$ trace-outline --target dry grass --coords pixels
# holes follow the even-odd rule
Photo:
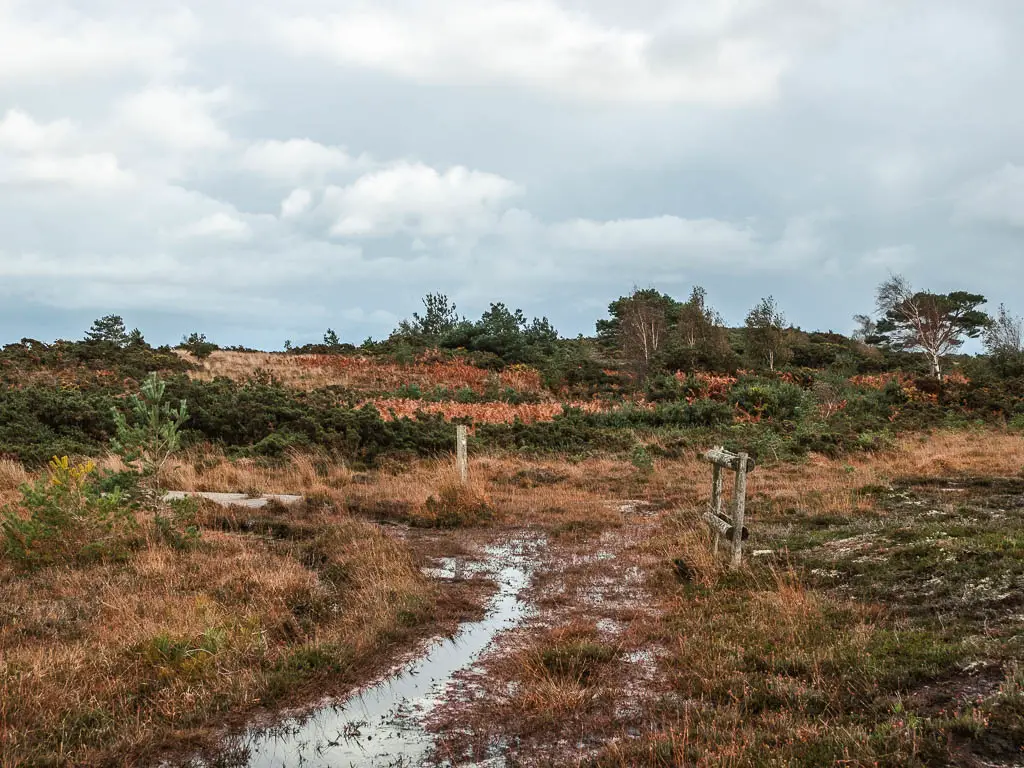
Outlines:
[[[11,459],[0,459],[0,506],[16,501],[20,496],[19,487],[28,482],[30,478],[28,473],[20,463]]]
[[[469,418],[474,424],[487,423],[512,423],[518,420],[524,423],[532,423],[550,421],[563,413],[563,407],[573,407],[588,413],[596,413],[608,409],[609,404],[597,401],[577,401],[512,404],[503,402],[463,403],[449,401],[435,402],[403,398],[383,398],[368,401],[386,421],[401,418],[415,418],[418,412],[442,414],[448,420]]]
[[[572,462],[556,458],[535,459],[495,455],[474,456],[470,462],[470,477],[477,492],[486,496],[508,525],[540,524],[556,526],[589,520],[615,525],[622,519],[615,503],[622,498],[645,498],[673,508],[697,510],[707,501],[710,484],[710,468],[696,454],[684,459],[656,461],[654,471],[646,477],[625,462],[599,457]],[[873,502],[862,490],[903,476],[1013,476],[1024,472],[1024,452],[1019,435],[996,431],[973,433],[947,431],[902,437],[891,450],[877,454],[858,454],[835,460],[813,455],[804,463],[760,466],[747,479],[752,515],[760,508],[808,510],[846,515],[867,511]],[[170,489],[238,492],[295,493],[327,498],[373,517],[389,518],[424,509],[427,499],[455,480],[451,460],[433,459],[385,465],[370,472],[357,474],[324,456],[294,452],[282,463],[268,464],[248,459],[229,461],[216,451],[201,449],[168,466],[162,481]]]
[[[278,353],[217,351],[201,361],[185,352],[177,351],[183,358],[198,367],[189,375],[196,380],[209,381],[217,377],[225,377],[237,381],[243,381],[260,374],[271,375],[282,384],[302,389],[314,389],[329,386],[337,386],[364,391],[389,391],[413,384],[428,390],[438,386],[454,389],[467,387],[481,394],[490,383],[522,392],[540,392],[542,388],[539,372],[526,366],[512,366],[498,375],[460,361],[425,355],[409,366],[368,357],[343,355],[297,355]]]
[[[290,510],[277,529],[286,533],[279,540],[207,530],[199,547],[181,551],[152,541],[126,563],[74,568],[49,568],[26,577],[0,564],[0,762],[4,767],[25,764],[129,764],[160,746],[182,746],[205,737],[210,718],[224,720],[226,713],[292,700],[314,681],[330,676],[343,682],[380,661],[384,648],[430,618],[433,589],[421,578],[406,549],[369,524],[344,516],[299,511]]]
[[[813,746],[839,737],[844,746],[872,736],[860,726],[842,734],[814,713],[851,695],[869,695],[873,674],[894,674],[877,654],[881,609],[808,589],[784,566],[736,577],[712,560],[696,513],[707,500],[711,471],[697,456],[657,463],[649,475],[612,458],[530,460],[493,454],[472,458],[470,489],[458,487],[450,460],[424,460],[357,473],[318,454],[293,453],[281,463],[234,462],[209,449],[194,452],[168,468],[163,482],[177,489],[301,493],[341,510],[328,516],[302,510],[281,520],[275,530],[295,531],[277,539],[207,530],[201,548],[179,551],[153,541],[124,564],[51,569],[24,578],[0,564],[0,766],[47,762],[84,765],[133,760],[173,737],[187,743],[203,737],[207,723],[235,711],[287,700],[324,675],[351,680],[360,668],[384,659],[382,648],[424,620],[434,597],[413,567],[407,550],[358,517],[414,517],[455,488],[458,503],[484,501],[502,526],[543,526],[557,543],[572,542],[585,549],[593,532],[631,529],[615,500],[641,497],[685,514],[666,514],[657,523],[659,534],[643,540],[627,556],[665,565],[647,574],[665,621],[644,623],[647,639],[668,653],[660,672],[684,709],[646,714],[649,723],[666,723],[661,736],[609,746],[600,759],[606,765],[659,765],[664,756],[697,764],[748,764],[758,750],[813,766]],[[885,485],[897,477],[1019,476],[1024,468],[1020,436],[997,431],[907,435],[886,453],[760,467],[750,476],[751,520],[794,510],[797,515],[883,515],[865,487]],[[568,625],[540,637],[510,661],[508,679],[520,681],[505,712],[531,731],[562,719],[601,717],[613,725],[614,675],[603,685],[604,662],[575,667],[574,656],[605,658],[590,628]],[[26,479],[22,467],[0,462],[0,494]],[[686,586],[673,582],[670,563],[684,558],[694,578]]]

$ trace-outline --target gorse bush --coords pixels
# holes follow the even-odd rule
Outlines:
[[[96,467],[91,461],[75,465],[67,456],[51,460],[48,474],[30,485],[22,486],[23,498],[18,506],[4,508],[0,513],[0,531],[4,555],[21,568],[34,568],[62,562],[77,562],[124,558],[139,542],[134,511],[117,490],[102,495],[96,481]]]

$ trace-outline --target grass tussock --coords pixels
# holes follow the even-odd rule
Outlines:
[[[577,621],[547,631],[529,647],[518,652],[509,662],[514,667],[515,694],[506,702],[504,716],[524,721],[530,728],[543,727],[554,718],[581,714],[604,692],[599,683],[602,672],[618,656],[619,648],[602,640],[595,625],[590,622]]]

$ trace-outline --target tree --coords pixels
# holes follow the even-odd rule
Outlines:
[[[691,369],[700,367],[710,370],[718,370],[729,365],[734,354],[731,349],[722,317],[707,303],[707,293],[701,286],[694,286],[688,300],[679,306],[675,319],[675,348],[669,356],[675,358],[676,366]]]
[[[448,299],[446,295],[439,293],[428,293],[422,300],[425,311],[422,316],[418,313],[414,312],[411,319],[401,321],[395,332],[396,336],[419,337],[435,343],[444,335],[453,331],[463,321],[457,313],[456,305]]]
[[[109,343],[121,348],[125,347],[130,340],[122,317],[117,315],[108,315],[94,321],[86,336],[86,340],[90,342]]]
[[[538,363],[552,354],[559,335],[547,318],[535,318],[530,322],[521,309],[510,310],[503,302],[493,302],[476,323],[463,319],[446,332],[441,342],[444,346],[494,354],[506,363]]]
[[[1002,303],[997,314],[985,331],[984,336],[984,344],[987,351],[994,356],[1012,356],[1024,353],[1024,319],[1011,315]]]
[[[984,340],[985,347],[996,370],[1007,376],[1014,376],[1024,374],[1024,319],[1010,314],[1001,303],[998,313],[985,331]]]
[[[977,308],[986,302],[985,296],[959,291],[943,295],[927,291],[917,292],[903,275],[894,275],[878,286],[876,306],[879,317],[874,339],[890,349],[924,353],[928,358],[932,375],[940,381],[942,377],[941,358],[961,348],[967,338],[977,338],[992,320]]]
[[[694,286],[688,301],[680,306],[677,318],[677,326],[681,339],[686,346],[697,349],[704,345],[713,334],[714,330],[722,325],[722,320],[716,311],[707,304],[707,291],[700,286]]]
[[[861,314],[853,315],[853,319],[858,326],[852,335],[852,339],[866,344],[870,344],[872,339],[876,338],[877,328],[877,324],[873,318],[869,315]]]
[[[138,394],[134,394],[127,400],[128,410],[127,414],[116,408],[113,412],[116,434],[111,443],[112,449],[129,464],[137,462],[144,476],[152,481],[155,486],[159,481],[160,471],[181,445],[181,429],[189,418],[186,401],[182,398],[176,408],[164,400],[167,385],[155,371],[145,379]]]
[[[328,328],[324,335],[323,340],[324,345],[334,348],[338,348],[341,344],[340,340],[336,332],[332,329]]]
[[[142,332],[137,327],[127,334],[126,343],[128,347],[147,347],[149,346],[146,341]]]
[[[207,357],[214,351],[218,349],[218,345],[207,340],[205,334],[194,332],[183,338],[179,348],[184,349],[189,352],[198,359],[202,359]]]
[[[746,346],[748,354],[753,361],[766,363],[771,371],[774,371],[777,364],[785,361],[789,351],[789,341],[785,328],[785,316],[779,309],[773,297],[769,296],[762,299],[746,316]]]
[[[609,305],[610,319],[598,321],[597,326],[598,338],[616,347],[625,358],[634,364],[641,376],[645,376],[652,360],[666,340],[672,317],[678,306],[672,298],[653,289],[635,289],[631,295],[617,299]]]

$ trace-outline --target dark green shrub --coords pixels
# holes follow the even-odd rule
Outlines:
[[[741,380],[730,392],[730,403],[753,417],[777,420],[795,420],[803,413],[807,398],[804,390],[793,384],[781,381],[754,379]]]
[[[20,568],[28,569],[66,562],[82,562],[123,558],[140,543],[136,533],[137,525],[133,509],[125,503],[118,491],[103,495],[95,481],[95,465],[91,462],[75,465],[66,456],[51,462],[48,476],[22,488],[23,498],[18,508],[7,507],[0,511],[0,540],[4,555]]]

